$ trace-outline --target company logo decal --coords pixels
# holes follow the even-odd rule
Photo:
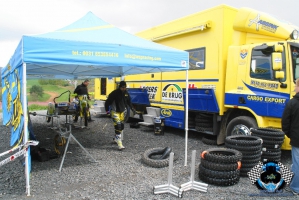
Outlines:
[[[246,58],[246,57],[248,54],[248,50],[246,49],[242,49],[240,53],[240,55],[242,59]]]
[[[161,111],[161,115],[165,117],[169,117],[173,115],[172,114],[171,110],[167,109],[162,109]]]
[[[168,84],[163,88],[162,93],[162,100],[165,101],[171,102],[182,103],[183,101],[183,93],[181,87],[176,84]]]
[[[268,31],[274,33],[275,33],[277,29],[279,26],[276,25],[266,21],[260,19],[260,14],[258,14],[255,19],[251,19],[249,20],[250,22],[248,25],[249,27],[254,24],[256,24],[256,31],[259,31],[260,28],[266,31]]]
[[[147,90],[148,94],[149,101],[150,100],[155,99],[158,88],[157,86],[143,86],[142,88]]]

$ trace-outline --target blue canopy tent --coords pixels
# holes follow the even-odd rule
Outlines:
[[[6,67],[2,69],[3,125],[11,125],[11,139],[10,146],[28,143],[28,127],[27,123],[28,119],[27,114],[26,83],[26,78],[38,78],[81,79],[87,77],[91,78],[100,77],[120,77],[124,75],[167,71],[188,70],[189,62],[188,52],[183,51],[164,46],[138,37],[128,33],[102,20],[90,12],[77,21],[67,26],[56,31],[43,34],[30,36],[24,35]],[[30,167],[30,156],[28,152],[25,160],[26,174],[26,193],[30,195],[29,177]]]

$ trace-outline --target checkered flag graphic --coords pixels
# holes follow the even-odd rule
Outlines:
[[[280,167],[281,174],[284,181],[288,184],[290,184],[292,178],[294,174],[293,172],[292,172],[285,166],[280,162],[278,162],[278,166]]]
[[[253,184],[260,178],[261,170],[261,169],[263,165],[263,164],[261,161],[255,166],[247,173],[252,184]]]

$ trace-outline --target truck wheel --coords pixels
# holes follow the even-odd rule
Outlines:
[[[251,117],[245,116],[241,116],[235,118],[228,123],[226,130],[226,136],[237,135],[250,135],[250,128],[257,128],[257,124],[255,120]]]

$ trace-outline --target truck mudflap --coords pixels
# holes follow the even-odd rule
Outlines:
[[[127,90],[131,98],[131,102],[134,104],[136,104],[150,106],[150,102],[148,96],[147,90],[142,88],[127,88]]]
[[[188,110],[197,111],[201,111],[215,113],[219,113],[219,109],[215,94],[213,89],[197,88],[189,88],[189,93],[188,98],[189,96],[188,103]],[[186,106],[186,89],[183,89],[184,105],[185,108]]]

